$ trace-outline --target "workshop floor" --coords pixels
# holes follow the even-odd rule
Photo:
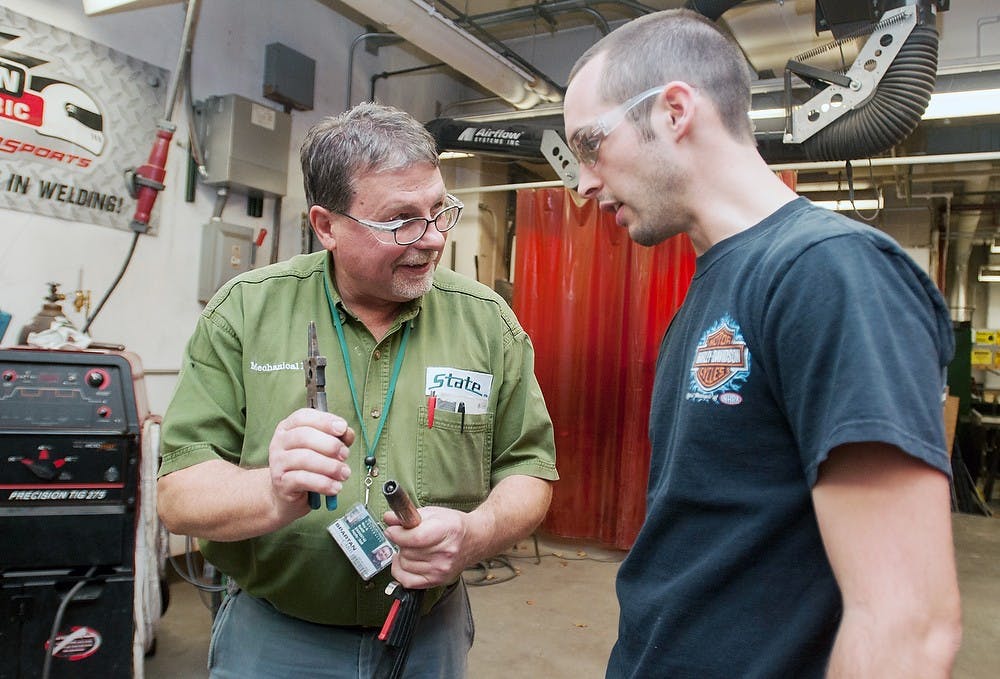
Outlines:
[[[542,538],[540,544],[541,562],[536,564],[532,542],[521,543],[509,560],[519,574],[504,582],[513,572],[499,565],[485,574],[494,585],[469,587],[476,627],[476,641],[470,656],[470,679],[507,679],[511,677],[538,677],[548,679],[586,679],[603,677],[606,659],[616,637],[618,612],[613,580],[623,553],[587,545]],[[1000,662],[1000,530],[1000,503],[994,503],[994,517],[954,514],[954,526],[956,550],[963,604],[964,640],[952,679],[995,679]],[[176,579],[170,586],[170,605],[158,628],[156,653],[145,661],[146,679],[200,679],[208,676],[205,668],[210,624],[210,611],[193,586]],[[468,582],[483,579],[483,572],[467,571]]]

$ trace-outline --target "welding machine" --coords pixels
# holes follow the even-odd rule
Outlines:
[[[155,449],[146,452],[143,439],[151,430],[141,366],[136,356],[122,351],[55,351],[20,347],[0,350],[0,570],[0,679],[48,677],[131,677],[136,668],[137,638],[145,636],[150,577],[159,583],[159,573],[149,573],[149,560],[136,553],[151,548],[144,524],[155,521],[155,507],[143,501],[155,481]],[[159,590],[155,591],[155,618],[159,619]],[[139,641],[138,662],[149,639]]]

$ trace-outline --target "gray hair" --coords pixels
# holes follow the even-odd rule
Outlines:
[[[696,12],[680,9],[651,13],[624,24],[593,45],[578,59],[569,76],[570,82],[583,66],[602,53],[606,59],[600,83],[600,95],[606,101],[620,103],[640,92],[673,81],[683,81],[696,88],[711,100],[727,130],[738,140],[754,142],[753,129],[748,114],[751,106],[749,69],[741,49],[712,22]],[[650,102],[644,102],[628,114],[644,138],[648,140],[654,136],[649,122]]]
[[[351,207],[354,182],[359,176],[371,171],[389,171],[406,168],[419,163],[429,163],[437,167],[439,163],[435,140],[425,127],[409,114],[393,107],[366,101],[341,114],[324,118],[309,130],[301,148],[300,155],[307,206],[318,205],[333,211],[345,212]]]

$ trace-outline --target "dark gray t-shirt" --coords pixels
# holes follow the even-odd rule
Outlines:
[[[619,638],[609,663],[608,677],[727,678],[822,677],[841,616],[841,598],[821,541],[810,495],[820,466],[832,448],[848,442],[878,441],[892,444],[947,474],[951,471],[944,443],[941,400],[945,368],[953,355],[954,337],[946,306],[935,286],[894,241],[879,232],[798,198],[757,225],[716,245],[700,258],[687,298],[664,338],[657,365],[650,420],[652,450],[646,521],[619,573],[617,587],[621,608]]]

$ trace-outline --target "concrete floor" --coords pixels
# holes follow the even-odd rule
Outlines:
[[[603,677],[606,660],[616,637],[618,609],[614,593],[614,577],[623,553],[581,544],[542,538],[540,542],[541,563],[535,562],[532,542],[520,543],[509,560],[519,573],[508,581],[512,571],[497,563],[488,571],[468,570],[466,580],[471,583],[489,575],[491,584],[469,587],[476,627],[476,642],[471,652],[469,676],[473,679],[506,679],[511,676],[542,677],[549,679],[586,679]],[[955,543],[963,606],[964,640],[952,678],[957,679],[996,679],[1000,670],[1000,503],[994,503],[994,517],[954,514]],[[197,679],[207,677],[206,662],[211,612],[194,587],[178,580],[170,584],[171,603],[158,628],[156,653],[145,661],[146,679]]]

